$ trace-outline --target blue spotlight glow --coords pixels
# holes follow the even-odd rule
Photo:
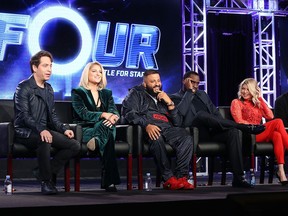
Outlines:
[[[62,18],[67,20],[67,22],[72,22],[79,31],[79,33],[81,36],[81,49],[77,57],[68,63],[62,64],[59,62],[53,62],[53,73],[60,75],[66,75],[71,74],[77,72],[82,69],[84,64],[89,60],[93,43],[92,39],[92,35],[85,19],[77,12],[69,8],[59,6],[49,7],[49,8],[45,9],[36,15],[33,20],[29,27],[28,39],[28,43],[29,51],[32,55],[41,50],[40,43],[39,39],[40,39],[41,30],[46,23],[51,20],[54,19]]]

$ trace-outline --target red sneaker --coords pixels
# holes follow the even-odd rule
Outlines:
[[[170,177],[163,185],[163,188],[166,189],[172,190],[176,190],[180,189],[184,187],[184,185],[181,181],[177,180],[177,178],[173,176],[174,177]]]
[[[188,182],[186,177],[181,177],[183,178],[179,178],[178,180],[180,183],[181,181],[184,186],[182,189],[187,190],[193,190],[194,189],[194,185]]]

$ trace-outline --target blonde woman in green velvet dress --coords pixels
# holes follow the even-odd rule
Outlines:
[[[72,101],[74,116],[74,122],[82,125],[83,129],[83,135],[82,142],[86,143],[90,153],[100,153],[102,166],[101,187],[102,188],[109,192],[117,192],[116,184],[120,184],[120,178],[115,153],[116,124],[120,115],[114,102],[114,99],[112,95],[112,91],[106,88],[107,82],[106,75],[103,67],[100,63],[95,61],[96,62],[89,62],[83,69],[78,88],[72,89]]]

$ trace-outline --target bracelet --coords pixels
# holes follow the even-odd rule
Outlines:
[[[173,101],[170,101],[172,102],[166,105],[168,106],[174,106],[175,105]]]

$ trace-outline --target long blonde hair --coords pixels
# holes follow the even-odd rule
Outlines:
[[[85,87],[83,88],[90,90],[88,78],[88,74],[92,66],[96,65],[100,66],[102,73],[102,77],[101,81],[98,86],[98,90],[100,90],[104,89],[107,85],[106,73],[102,65],[97,61],[93,61],[95,62],[91,62],[87,63],[82,72],[79,84],[79,86]]]
[[[237,94],[239,99],[242,100],[243,100],[242,96],[241,95],[241,90],[244,84],[246,84],[250,93],[251,93],[252,97],[252,101],[254,105],[260,107],[260,102],[258,98],[260,97],[260,89],[257,82],[254,78],[247,78],[243,80],[239,85],[238,93]]]

